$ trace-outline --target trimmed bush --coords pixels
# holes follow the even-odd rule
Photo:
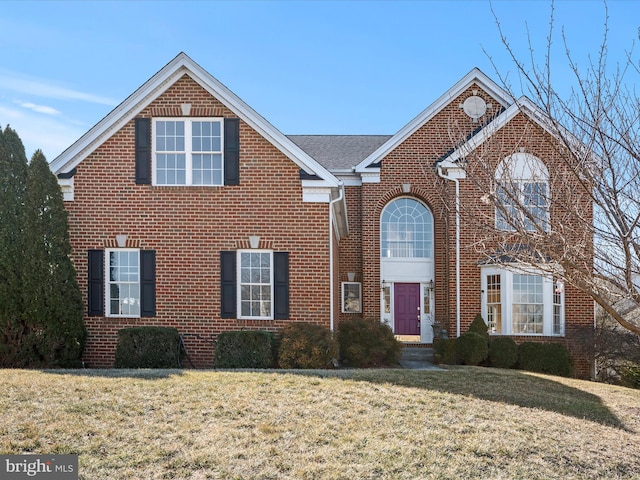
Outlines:
[[[274,364],[273,345],[274,334],[264,331],[231,331],[221,333],[218,337],[216,345],[214,360],[214,366],[217,368],[254,368],[259,369],[272,367]]]
[[[398,365],[401,357],[403,345],[396,339],[390,327],[374,319],[352,318],[339,322],[337,337],[340,348],[340,358],[344,365],[361,368]]]
[[[517,345],[513,339],[509,337],[493,337],[489,344],[489,352],[488,357],[491,366],[499,368],[511,368],[518,362],[518,349]]]
[[[452,338],[446,339],[438,338],[434,343],[434,358],[437,363],[441,363],[449,365],[454,365],[457,363],[456,354],[456,338]]]
[[[180,337],[177,329],[169,327],[157,327],[146,326],[142,327],[134,327],[118,330],[118,341],[114,364],[114,368],[180,368],[181,353],[180,344]]]
[[[636,366],[629,366],[621,369],[621,381],[623,385],[629,387],[629,388],[640,389],[640,367]]]
[[[474,318],[473,322],[470,325],[467,331],[477,333],[483,336],[488,340],[489,337],[488,332],[488,327],[481,315],[482,314],[477,314]]]
[[[518,361],[520,369],[536,372],[569,377],[572,373],[572,360],[568,350],[564,345],[557,343],[550,343],[524,342],[518,347]]]
[[[455,349],[456,355],[462,364],[467,365],[478,365],[486,359],[488,355],[488,345],[487,338],[481,334],[469,331],[459,336],[456,342]]]
[[[333,361],[338,355],[338,344],[328,329],[318,325],[307,323],[291,323],[284,328],[280,341],[278,352],[278,361],[281,368],[292,369],[324,369],[333,367]]]

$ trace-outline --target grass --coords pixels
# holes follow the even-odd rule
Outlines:
[[[46,371],[0,370],[0,454],[79,453],[80,479],[452,479],[640,478],[640,391],[576,380],[514,371],[456,366],[447,371],[369,370],[286,372],[242,372],[174,370]]]

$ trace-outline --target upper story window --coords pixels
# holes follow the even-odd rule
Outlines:
[[[396,258],[432,258],[433,244],[433,218],[431,212],[423,204],[412,198],[398,198],[389,203],[383,211],[381,219],[381,257]]]
[[[531,154],[523,153],[516,153],[504,159],[497,168],[495,173],[496,185],[496,228],[505,231],[514,231],[521,228],[527,231],[549,230],[549,175],[546,167],[541,160]]]
[[[153,184],[158,185],[223,185],[223,118],[200,118],[180,119],[158,118],[154,120],[153,137]]]

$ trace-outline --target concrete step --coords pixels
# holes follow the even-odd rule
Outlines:
[[[434,362],[434,355],[433,348],[411,347],[405,346],[402,351],[402,360],[405,361],[420,362],[418,361]]]

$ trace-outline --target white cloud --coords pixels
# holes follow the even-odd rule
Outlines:
[[[52,160],[79,138],[85,132],[85,128],[58,116],[48,116],[23,108],[0,104],[0,127],[4,128],[8,124],[15,130],[20,137],[24,145],[27,158],[31,158],[36,149],[42,150],[48,160]]]
[[[24,102],[19,100],[15,100],[15,103],[23,107],[34,111],[38,113],[49,115],[59,115],[61,112],[52,107],[47,106],[43,105],[39,105],[29,102]]]
[[[115,100],[95,94],[83,92],[54,85],[42,79],[35,79],[11,72],[4,72],[0,71],[0,89],[46,98],[50,98],[62,100],[76,100],[104,105],[113,106],[117,105],[119,102]]]

